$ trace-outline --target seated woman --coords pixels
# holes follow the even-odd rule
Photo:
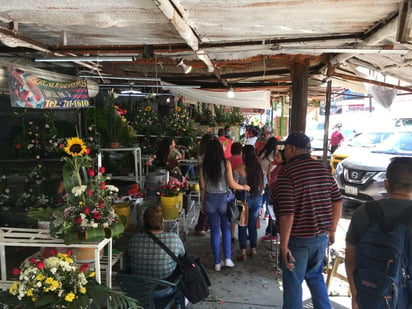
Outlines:
[[[176,143],[174,139],[170,137],[166,137],[159,142],[158,150],[156,152],[156,158],[155,163],[158,167],[167,169],[171,178],[172,176],[171,182],[177,182],[184,183],[188,181],[183,176],[179,165],[179,161],[185,158],[185,151],[183,146],[176,146]]]
[[[173,281],[177,264],[168,254],[145,233],[138,233],[129,239],[128,252],[131,273],[169,281]],[[182,241],[176,233],[166,232],[163,231],[163,216],[161,206],[151,206],[145,210],[143,219],[144,223],[143,227],[146,232],[150,232],[156,236],[177,256],[183,256],[186,252]]]

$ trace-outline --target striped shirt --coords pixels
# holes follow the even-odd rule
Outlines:
[[[130,262],[131,270],[133,274],[143,275],[157,279],[165,279],[173,273],[176,267],[176,262],[157,244],[145,233],[140,233],[135,235],[129,240],[128,249],[128,253]],[[183,256],[185,253],[185,249],[182,241],[176,233],[163,232],[155,235],[177,256]]]
[[[323,164],[310,158],[309,154],[295,156],[280,169],[273,195],[277,203],[275,203],[275,213],[278,218],[288,215],[294,215],[294,219],[291,232],[292,237],[308,238],[329,230],[332,222],[332,202],[339,202],[342,198],[336,183],[331,174]]]

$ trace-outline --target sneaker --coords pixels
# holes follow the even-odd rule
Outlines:
[[[203,230],[198,230],[197,232],[196,230],[196,235],[201,236],[205,236],[206,232]]]
[[[231,259],[225,259],[224,266],[226,267],[233,268],[235,265]]]
[[[265,242],[271,242],[269,241],[275,242],[277,241],[277,237],[276,236],[272,236],[269,234],[266,235],[260,239]]]
[[[219,272],[220,270],[221,272],[221,266],[222,266],[220,262],[219,264],[215,264],[215,268],[214,266],[215,271]]]

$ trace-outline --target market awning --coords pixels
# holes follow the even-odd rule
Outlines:
[[[168,83],[162,81],[161,84],[163,89],[168,90],[177,95],[182,95],[189,101],[214,104],[228,106],[244,108],[267,109],[271,109],[270,100],[270,91],[236,91],[233,98],[227,98],[227,91],[215,91],[187,88],[181,88],[176,85]],[[174,87],[166,87],[169,85]]]

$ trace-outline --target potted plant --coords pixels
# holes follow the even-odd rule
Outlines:
[[[160,184],[157,188],[156,193],[160,198],[160,202],[162,206],[163,217],[166,219],[173,219],[177,218],[180,208],[179,202],[178,195],[181,190],[181,186],[178,184],[169,181],[167,184]]]
[[[13,275],[19,279],[13,282],[7,291],[0,292],[0,304],[4,304],[8,308],[36,308],[40,309],[51,308],[88,308],[93,307],[100,308],[100,304],[101,298],[105,298],[109,308],[115,308],[124,309],[128,308],[137,309],[138,305],[136,300],[126,295],[122,292],[98,284],[95,279],[95,272],[88,270],[88,264],[77,264],[71,256],[71,252],[69,250],[67,254],[59,253],[46,258],[36,258],[32,257],[26,260],[17,268],[13,270]]]
[[[64,167],[64,179],[66,191],[64,209],[54,212],[51,228],[52,235],[59,238],[64,238],[66,245],[81,241],[94,241],[99,240],[105,237],[113,237],[117,236],[125,230],[121,220],[116,214],[112,206],[114,201],[117,197],[118,188],[112,185],[107,184],[108,177],[104,176],[105,169],[102,166],[97,173],[90,167],[91,159],[88,154],[89,152],[82,139],[75,137],[67,139],[67,144],[64,150],[69,156],[62,159],[67,162]],[[87,175],[81,177],[81,170],[87,170]]]
[[[135,131],[132,126],[130,126],[125,116],[128,111],[115,104],[114,90],[110,90],[106,96],[100,96],[101,99],[96,102],[95,116],[88,115],[91,117],[95,118],[96,124],[96,129],[101,139],[101,144],[111,148],[118,148],[122,144],[129,144],[132,138],[135,137]]]

